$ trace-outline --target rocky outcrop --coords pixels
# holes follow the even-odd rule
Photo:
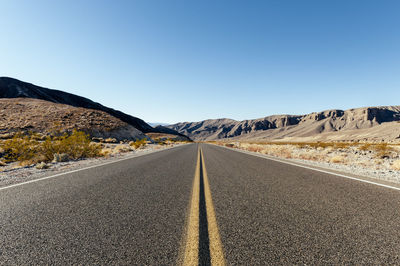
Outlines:
[[[388,106],[384,107],[368,107],[345,110],[330,110],[312,113],[305,115],[274,115],[259,119],[251,120],[237,121],[229,119],[222,119],[208,120],[197,122],[187,122],[167,126],[196,140],[213,140],[227,138],[269,138],[267,139],[300,138],[311,137],[330,132],[335,132],[350,131],[360,129],[368,129],[386,123],[394,123],[400,120],[400,106]]]

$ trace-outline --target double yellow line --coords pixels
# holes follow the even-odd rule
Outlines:
[[[209,252],[211,265],[225,265],[222,244],[218,230],[215,212],[212,200],[210,188],[207,174],[204,162],[204,157],[201,148],[198,151],[198,155],[197,162],[193,184],[192,194],[188,217],[185,243],[183,249],[183,254],[181,257],[181,264],[186,265],[199,265],[199,240],[199,235],[200,197],[204,196],[205,200],[209,243]],[[200,195],[200,182],[202,178],[204,187],[203,191],[204,195]]]

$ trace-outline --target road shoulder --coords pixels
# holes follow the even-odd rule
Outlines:
[[[400,190],[400,184],[398,183],[383,180],[373,177],[355,174],[326,167],[318,166],[310,162],[300,162],[297,160],[293,160],[280,158],[254,152],[233,148],[218,145],[214,144],[209,144],[211,145],[242,153],[262,158],[296,166],[317,171],[330,174],[339,177],[351,179],[356,181],[369,183],[384,187]]]
[[[138,151],[124,153],[109,157],[92,158],[81,160],[58,163],[54,163],[49,169],[37,169],[33,166],[20,168],[5,172],[0,173],[0,190],[12,186],[36,180],[51,178],[67,174],[72,172],[76,172],[109,164],[131,159],[142,156],[183,146],[189,144],[179,144],[171,147],[164,147],[157,149],[146,149]]]

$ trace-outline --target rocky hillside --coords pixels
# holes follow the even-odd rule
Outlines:
[[[67,104],[76,107],[80,107],[103,111],[129,124],[143,132],[149,132],[153,130],[153,128],[142,120],[138,118],[134,117],[92,101],[89,99],[76,95],[56,90],[48,89],[7,77],[0,77],[0,98],[30,98],[39,99],[55,103]]]
[[[0,77],[0,98],[11,99],[19,98],[36,99],[55,104],[63,104],[71,107],[88,109],[84,112],[96,114],[102,114],[97,122],[99,127],[104,124],[106,130],[108,124],[111,125],[117,120],[125,126],[130,126],[124,128],[133,129],[132,135],[136,135],[136,131],[143,133],[166,133],[176,135],[182,137],[186,137],[176,131],[162,127],[158,127],[154,128],[142,120],[119,111],[107,107],[83,97],[61,91],[49,89],[41,87],[15,79],[7,77]],[[13,110],[18,110],[18,106],[10,107],[16,102],[11,101],[7,102],[8,113]],[[36,101],[32,101],[29,111],[36,107],[40,110],[42,110]],[[80,121],[79,123],[85,124],[85,127],[92,125],[84,121]],[[131,134],[127,132],[126,139],[130,139]],[[58,117],[62,123],[63,121],[68,118]],[[51,117],[46,117],[45,119],[53,121]],[[22,117],[28,118],[30,114],[27,114]],[[78,110],[83,113],[83,109],[73,109]],[[21,101],[28,105],[28,101]],[[48,108],[52,104],[45,104]],[[106,118],[112,119],[108,123]],[[7,115],[3,120],[7,118],[12,119]],[[99,129],[91,130],[94,132]],[[48,112],[44,112],[44,114],[49,114]],[[107,130],[102,132],[108,132]],[[5,128],[3,128],[4,133]]]
[[[131,139],[141,139],[146,137],[142,132],[125,122],[102,111],[91,109],[69,106],[71,105],[59,104],[36,99],[24,98],[16,98],[14,99],[0,99],[0,136],[4,136],[21,131],[30,131],[44,134],[44,135],[59,131],[64,132],[70,132],[74,129],[88,133],[93,137],[106,138],[114,138],[118,140]]]
[[[208,120],[197,122],[186,122],[167,126],[196,140],[212,140],[228,138],[239,139],[270,140],[306,141],[325,140],[346,140],[350,141],[354,140],[391,141],[399,139],[400,133],[400,106],[387,106],[385,107],[374,107],[360,108],[345,110],[331,110],[303,115],[276,115],[254,120],[237,121],[229,119],[222,119]]]

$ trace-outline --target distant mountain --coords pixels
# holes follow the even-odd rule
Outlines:
[[[75,107],[96,110],[106,113],[113,117],[117,118],[138,130],[144,133],[154,132],[155,133],[165,133],[183,136],[185,136],[175,131],[161,127],[154,128],[141,119],[124,113],[102,105],[91,100],[80,96],[65,92],[41,87],[12,78],[8,77],[0,77],[0,98],[24,98],[37,99],[59,104],[63,104]]]
[[[262,140],[314,141],[319,140],[371,140],[375,141],[386,140],[390,141],[400,139],[400,106],[385,106],[383,107],[369,107],[344,110],[330,110],[303,115],[275,115],[253,120],[236,121],[229,119],[218,119],[206,120],[198,122],[186,122],[174,124],[167,127],[186,135],[195,140],[213,140],[230,138],[235,139]]]

